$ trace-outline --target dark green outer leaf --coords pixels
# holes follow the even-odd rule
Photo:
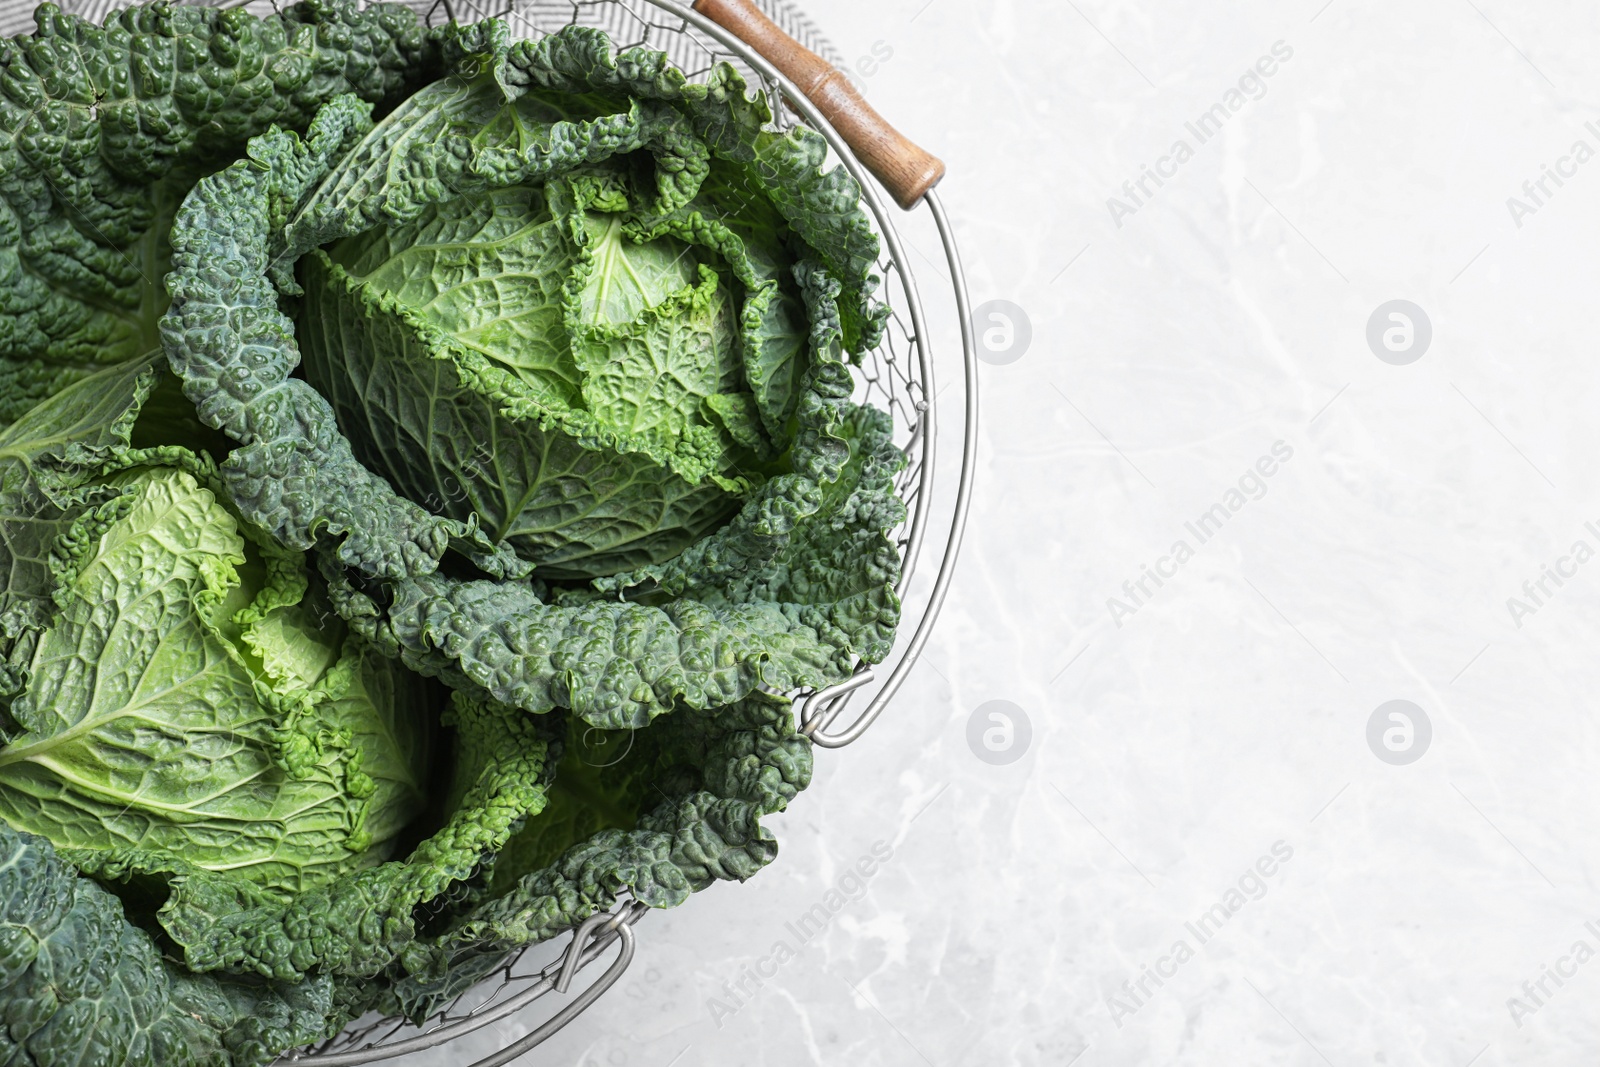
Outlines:
[[[904,457],[887,442],[886,416],[861,411],[845,425],[856,458],[822,486],[799,474],[771,480],[733,522],[668,564],[634,573],[623,580],[660,579],[662,595],[645,604],[602,600],[568,606],[545,605],[533,588],[519,583],[463,580],[434,574],[392,584],[390,604],[382,608],[325,566],[333,599],[354,629],[416,670],[458,686],[470,683],[504,701],[536,712],[563,706],[600,729],[639,727],[677,706],[702,708],[735,702],[759,686],[777,690],[827,684],[849,675],[855,655],[875,660],[887,655],[900,609],[892,589],[900,561],[886,533],[905,518],[891,482]]]
[[[318,979],[295,986],[191,975],[163,960],[147,934],[126,921],[119,900],[60,861],[47,841],[0,825],[0,1062],[31,1067],[79,1067],[96,1064],[138,1067],[244,1067],[266,1063],[282,1050],[326,1035],[333,1003],[331,983]]]
[[[290,320],[277,309],[277,291],[265,275],[273,203],[297,200],[305,187],[325,172],[329,160],[369,127],[368,108],[352,97],[341,97],[318,114],[305,141],[280,130],[252,141],[251,157],[196,185],[173,229],[174,273],[169,280],[174,304],[162,324],[169,359],[204,422],[223,428],[243,444],[223,464],[223,473],[239,511],[290,547],[310,548],[321,533],[339,539],[341,559],[367,574],[394,576],[430,572],[454,537],[472,551],[488,554],[493,548],[473,527],[439,518],[399,496],[355,459],[327,401],[305,382],[288,376],[299,358]]]
[[[593,785],[582,796],[581,807],[588,812],[605,805],[624,810],[610,828],[592,833],[594,822],[573,803],[535,819],[505,847],[497,861],[492,891],[475,906],[462,909],[445,929],[411,943],[388,974],[393,989],[359,1004],[420,1019],[434,1011],[509,950],[549,938],[614,905],[622,892],[657,907],[675,906],[717,880],[746,880],[775,858],[778,844],[760,823],[761,816],[782,810],[812,779],[812,749],[808,740],[795,732],[788,700],[757,694],[733,705],[704,711],[686,711],[659,720],[646,730],[613,738],[627,747],[628,757],[603,768],[586,768]],[[563,778],[558,776],[552,808],[558,808]],[[569,750],[561,774],[577,766]],[[573,738],[582,735],[582,725],[574,722]],[[563,851],[561,840],[580,842]]]
[[[283,15],[260,19],[243,12],[155,3],[121,10],[99,27],[48,4],[39,7],[35,36],[0,40],[0,358],[82,364],[121,362],[151,348],[165,299],[160,280],[166,268],[165,222],[199,167],[239,153],[247,140],[276,123],[303,129],[322,102],[349,91],[376,103],[435,76],[439,44],[404,6],[380,3],[359,11],[354,0],[317,0],[291,6]]]

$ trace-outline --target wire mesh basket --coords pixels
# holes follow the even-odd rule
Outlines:
[[[865,108],[841,71],[841,57],[788,0],[759,0],[769,35],[781,30],[794,40],[770,35],[759,50],[706,14],[745,6],[734,0],[700,0],[694,8],[669,0],[404,0],[430,22],[502,18],[517,37],[537,38],[574,24],[603,28],[619,50],[638,45],[665,52],[692,79],[702,78],[720,62],[730,63],[769,98],[777,131],[805,123],[825,136],[838,163],[855,176],[882,242],[880,295],[891,311],[882,342],[855,367],[856,401],[872,403],[892,415],[896,442],[910,459],[896,483],[909,515],[895,535],[903,566],[897,590],[904,603],[901,641],[887,664],[860,664],[851,678],[824,690],[793,693],[801,731],[820,747],[839,748],[859,738],[886,707],[921,653],[944,600],[964,530],[974,466],[978,398],[974,341],[962,267],[947,217],[931,186],[943,169],[939,169],[910,192],[902,181],[892,194],[907,210],[926,206],[942,245],[950,288],[945,328],[931,332],[894,211],[874,173],[884,175],[884,144],[921,152],[886,125],[834,124],[825,117],[843,93]],[[329,1040],[287,1054],[281,1062],[299,1061],[325,1067],[351,1067],[421,1052],[507,1019],[552,993],[568,994],[577,974],[616,948],[607,969],[532,1031],[471,1067],[497,1067],[518,1058],[557,1032],[615,984],[635,954],[634,926],[649,908],[626,899],[611,912],[589,917],[565,946],[543,945],[512,952],[457,999],[418,1026],[398,1017],[357,1019]],[[934,339],[951,358],[959,343],[965,404],[959,416],[961,463],[953,499],[934,502],[937,422]],[[934,578],[907,600],[936,509],[947,519]],[[776,54],[798,41],[823,84],[800,87],[762,54],[772,55],[793,74],[797,68]],[[33,0],[0,0],[0,33],[27,32]],[[62,6],[98,22],[127,0],[67,0]],[[276,0],[209,0],[213,6],[245,6],[256,15],[272,14]],[[853,701],[866,700],[844,727],[834,728]]]

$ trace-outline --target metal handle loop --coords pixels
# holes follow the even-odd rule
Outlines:
[[[804,730],[818,746],[839,749],[859,738],[883,711],[920,656],[943,605],[963,540],[976,465],[978,414],[978,385],[976,347],[965,280],[950,224],[937,194],[931,191],[924,197],[944,243],[961,325],[966,394],[962,463],[950,533],[925,613],[903,655],[878,693],[850,727],[832,734],[824,729],[844,708],[846,701],[835,697],[836,704],[822,713],[825,718]],[[845,695],[863,683],[855,680],[872,672],[869,668],[818,696],[838,691]]]
[[[576,931],[565,957],[554,989],[559,993],[565,993],[576,970],[585,947],[591,936],[604,937],[612,931],[597,929],[606,925],[614,930],[621,947],[618,957],[598,979],[542,1025],[507,1047],[476,1062],[472,1067],[502,1067],[547,1040],[584,1011],[618,981],[633,959],[636,941],[632,926],[622,918],[633,905],[626,905],[614,915],[603,913],[591,917]]]

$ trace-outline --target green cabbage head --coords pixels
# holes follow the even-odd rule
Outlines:
[[[308,380],[333,401],[360,459],[407,496],[463,521],[476,517],[491,538],[506,543],[549,578],[588,577],[670,559],[729,517],[739,493],[760,477],[761,457],[776,454],[747,384],[731,291],[738,284],[716,270],[722,260],[668,234],[638,241],[645,210],[617,161],[594,174],[476,193],[427,207],[415,218],[314,249],[303,262],[306,296],[298,322]],[[762,337],[773,364],[768,383],[793,407],[794,383],[769,380],[795,372],[804,340],[799,313],[785,316],[778,335]],[[505,108],[526,122],[550,115],[534,97]],[[409,106],[439,106],[431,97],[471,95],[446,83],[423,92]],[[771,413],[780,428],[789,415],[780,404]],[[406,113],[391,115],[386,124],[405,123]]]
[[[12,727],[0,752],[0,820],[51,840],[66,856],[86,852],[139,856],[135,865],[155,870],[224,872],[284,897],[383,859],[394,836],[421,810],[427,714],[405,671],[349,632],[327,603],[301,552],[282,549],[241,523],[227,506],[211,462],[180,447],[138,451],[125,447],[131,420],[157,372],[148,358],[88,376],[39,406],[0,434],[15,479],[41,478],[35,492],[62,505],[32,561],[48,572],[53,613],[13,652],[14,678],[22,687],[8,707]],[[108,428],[112,447],[61,453],[61,436],[83,426],[84,414],[115,405],[127,410]],[[13,611],[24,605],[16,582],[7,593]]]
[[[599,730],[638,727],[675,708],[714,709],[758,691],[829,685],[888,652],[899,617],[899,555],[889,533],[906,517],[893,483],[904,464],[885,413],[858,403],[847,359],[877,343],[887,310],[871,297],[878,245],[848,173],[823,169],[825,143],[812,131],[771,132],[768,106],[726,65],[692,84],[659,53],[636,49],[616,55],[604,34],[583,28],[513,44],[502,22],[444,30],[440,57],[452,74],[418,91],[384,116],[348,94],[324,105],[303,137],[279,130],[252,140],[245,159],[197,183],[174,219],[170,309],[161,325],[166,354],[202,420],[236,442],[221,469],[235,507],[285,545],[318,552],[335,607],[357,633],[421,673],[535,714],[565,707]]]

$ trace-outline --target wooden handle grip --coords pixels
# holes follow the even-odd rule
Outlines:
[[[783,31],[749,0],[695,0],[692,9],[735,35],[769,61],[810,99],[850,146],[859,160],[880,180],[903,209],[911,209],[945,174],[945,164],[900,134],[869,105],[848,78]]]

